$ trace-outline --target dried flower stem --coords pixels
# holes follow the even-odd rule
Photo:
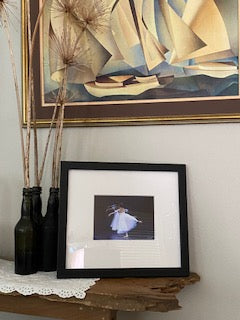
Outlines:
[[[62,149],[63,127],[63,123],[65,110],[68,75],[68,68],[72,67],[75,68],[81,66],[79,59],[81,53],[81,49],[78,42],[83,35],[86,37],[87,42],[89,42],[87,31],[88,28],[95,32],[103,32],[106,27],[110,10],[101,0],[93,1],[90,6],[87,1],[77,0],[58,0],[53,3],[52,9],[56,15],[57,13],[63,17],[63,28],[61,37],[58,36],[53,32],[50,36],[56,56],[56,59],[61,67],[60,72],[64,70],[59,91],[61,92],[60,99],[60,106],[56,126],[54,148],[52,166],[52,187],[58,187],[61,155]],[[74,19],[76,24],[80,27],[81,32],[76,35],[75,31],[71,32],[71,26],[68,26],[69,19]],[[92,60],[88,62],[92,65]],[[89,50],[91,49],[89,45]]]
[[[61,158],[62,147],[63,127],[63,123],[65,111],[65,106],[67,99],[68,69],[72,66],[77,67],[78,63],[76,59],[80,52],[79,41],[82,35],[81,33],[76,37],[72,32],[71,28],[66,22],[65,24],[60,37],[53,33],[49,36],[52,41],[52,48],[57,58],[62,66],[62,77],[59,88],[59,108],[58,117],[56,125],[54,147],[52,165],[52,187],[58,187],[59,177],[60,162]]]
[[[57,166],[56,162],[58,150],[59,137],[60,129],[61,114],[62,110],[62,106],[63,102],[61,98],[62,97],[63,87],[63,82],[62,80],[62,84],[59,89],[59,98],[60,106],[58,111],[58,115],[56,123],[55,133],[54,146],[52,162],[52,187],[55,187],[56,173],[56,166]]]
[[[29,87],[29,90],[31,90],[31,105],[33,122],[34,138],[34,185],[36,186],[40,186],[39,180],[38,177],[38,143],[37,132],[36,119],[35,100],[34,91],[33,70],[29,68],[29,75],[28,73],[29,79],[30,84],[31,82],[31,87]],[[32,29],[30,15],[30,3],[28,2],[27,14],[27,18],[28,42],[28,46],[29,56],[32,51],[32,36],[31,31]]]
[[[32,49],[30,53],[29,62],[29,69],[31,70],[32,70],[33,56],[34,49],[36,40],[36,38],[39,26],[41,17],[43,13],[45,6],[47,0],[43,0],[37,18],[35,25],[34,30],[32,34]],[[30,17],[30,12],[28,12],[28,13]],[[29,0],[28,1],[29,3]],[[31,66],[31,69],[30,68]]]
[[[65,110],[65,103],[63,103],[63,105],[61,107],[61,113],[60,122],[59,135],[58,148],[56,160],[56,165],[55,182],[55,187],[56,189],[59,185],[59,180],[60,164],[61,158],[62,146],[63,128],[63,126]]]
[[[27,187],[30,187],[29,164],[30,152],[31,125],[32,111],[33,108],[33,114],[35,114],[35,106],[33,96],[34,89],[33,86],[32,70],[33,60],[33,53],[35,45],[36,37],[40,22],[40,19],[42,15],[46,1],[47,0],[43,0],[41,7],[38,14],[33,33],[32,38],[29,34],[29,40],[31,39],[30,43],[31,42],[29,50],[29,62],[28,85],[29,89],[28,93],[27,110],[27,130],[26,143],[25,162],[25,166],[27,181]],[[35,175],[36,184],[39,185],[38,172],[38,161],[36,158],[38,158],[37,145],[37,139],[35,135]],[[27,0],[27,13],[28,21],[30,20],[30,0]],[[28,33],[31,34],[31,27],[28,22],[28,29]],[[36,121],[34,126],[36,128]],[[35,133],[37,135],[36,130]],[[36,115],[35,118],[36,120]]]
[[[67,87],[68,71],[68,65],[66,65],[65,68],[64,72],[63,85],[63,96],[61,110],[60,124],[59,133],[58,150],[56,160],[56,165],[55,184],[56,189],[59,185],[59,181],[60,165],[62,149],[63,128],[64,123],[65,107],[67,91]],[[76,49],[77,41],[75,44],[75,47],[74,51]]]
[[[52,131],[54,122],[55,122],[55,119],[58,106],[58,97],[56,101],[52,117],[50,125],[47,139],[46,144],[44,150],[43,158],[41,166],[39,173],[38,180],[39,178],[39,185],[40,185],[42,180],[45,164],[47,154],[50,141]]]
[[[64,75],[63,77],[61,86],[59,90],[60,106],[60,108],[57,121],[55,135],[55,139],[53,156],[52,167],[52,187],[58,188],[59,176],[60,162],[61,158],[62,144],[63,128],[63,124],[65,109],[66,98],[67,86],[67,77],[68,65],[65,65],[64,70]]]
[[[5,20],[4,26],[7,36],[9,49],[13,76],[16,97],[17,103],[18,118],[20,134],[21,146],[21,151],[22,157],[23,169],[24,185],[26,188],[27,184],[26,170],[25,163],[25,150],[23,133],[22,124],[22,117],[21,104],[20,93],[19,89],[17,76],[16,67],[13,51],[12,41],[11,38],[10,31],[7,14],[6,13],[4,9],[2,13],[4,16],[4,22]]]
[[[56,159],[58,144],[58,140],[60,124],[60,111],[58,112],[58,116],[56,124],[55,135],[54,148],[53,152],[52,169],[52,187],[56,186],[55,185],[55,181],[56,167]]]

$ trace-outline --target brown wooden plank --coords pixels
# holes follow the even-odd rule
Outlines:
[[[126,295],[126,294],[135,296],[138,293],[147,297],[150,295],[151,296],[159,297],[159,294],[166,293],[177,293],[187,285],[193,284],[199,281],[200,277],[195,273],[191,273],[189,277],[163,278],[126,278],[102,279],[93,286],[88,290],[87,295],[88,296],[92,294],[118,295]]]
[[[199,276],[196,274],[192,274],[188,277],[184,278],[136,278],[106,279],[102,279],[99,281],[92,287],[88,290],[85,299],[81,300],[75,298],[63,299],[64,302],[81,304],[82,305],[102,308],[110,310],[133,311],[147,311],[166,312],[172,310],[176,310],[180,308],[176,294],[187,285],[192,284],[200,280]],[[57,296],[47,296],[41,298],[53,301],[63,300]]]
[[[0,297],[0,310],[4,312],[8,312],[22,314],[39,316],[62,319],[65,320],[77,320],[81,319],[86,320],[95,320],[99,319],[104,320],[115,320],[116,312],[109,310],[94,308],[76,304],[59,302],[57,301],[50,301],[42,299],[38,296],[33,296],[11,295],[5,295],[1,294]]]
[[[193,284],[201,279],[197,274],[192,274],[188,277],[184,278],[132,278],[110,279],[102,279],[88,290],[85,299],[72,298],[64,299],[54,295],[48,296],[40,296],[36,295],[26,297],[22,296],[16,292],[5,295],[0,295],[0,310],[2,311],[52,317],[69,320],[81,319],[88,320],[96,319],[108,320],[113,319],[116,315],[116,311],[147,311],[166,312],[172,310],[176,310],[180,308],[176,294],[187,285]]]

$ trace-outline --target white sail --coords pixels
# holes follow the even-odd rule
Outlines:
[[[231,58],[235,55],[232,50],[224,50],[226,51],[222,51],[215,53],[203,56],[198,57],[194,59],[195,63],[208,62],[216,60]]]
[[[123,0],[119,0],[112,13],[111,25],[113,34],[125,62],[132,67],[135,68],[145,65],[147,65],[148,70],[151,70],[165,60],[164,53],[167,51],[165,47],[160,44],[157,38],[157,33],[153,26],[156,24],[154,18],[154,0],[148,0],[148,3],[152,12],[150,15],[144,17],[143,13],[144,1],[142,0],[133,1],[132,4],[134,7],[134,14],[132,11],[129,1]],[[145,17],[147,21],[145,23]],[[135,24],[137,19],[137,25]]]
[[[144,62],[139,55],[137,60],[136,57],[136,50],[137,46],[140,46],[140,42],[136,28],[129,1],[123,0],[119,0],[112,13],[111,18],[111,27],[114,38],[116,40],[119,50],[120,51],[124,61],[130,66],[134,68],[141,66]]]
[[[185,59],[186,56],[197,50],[206,46],[205,42],[200,39],[182,19],[181,19],[167,2],[166,0],[159,0],[160,7],[167,24],[169,32],[171,36],[174,46],[174,48],[170,62],[170,63],[174,63]]]
[[[239,21],[239,1],[233,0],[221,1],[223,0],[215,0],[215,2],[217,6],[221,13],[222,18],[224,21],[225,25],[228,35],[230,46],[234,56],[238,56],[239,54],[239,29],[237,26],[236,21]]]
[[[156,26],[155,13],[155,4],[154,0],[145,0],[143,1],[142,14],[143,20],[146,26],[146,27],[157,40],[158,38],[158,34]]]
[[[169,5],[170,5],[177,14],[181,17],[182,17],[185,7],[186,3],[184,0],[168,0]]]
[[[102,0],[103,5],[107,10],[108,11],[106,19],[106,24],[104,28],[100,31],[89,28],[89,30],[96,39],[96,40],[100,42],[103,47],[109,52],[112,57],[112,59],[118,60],[123,59],[123,58],[119,50],[116,42],[112,33],[111,26],[111,10],[116,1],[117,0]]]
[[[153,69],[163,61],[165,60],[165,56],[164,55],[167,51],[165,47],[161,45],[151,32],[147,29],[145,24],[143,22],[143,0],[135,0],[134,2],[136,15],[137,19],[140,37],[140,39],[146,62],[146,64],[149,70]],[[153,0],[149,0],[151,1],[149,2],[153,4]],[[154,18],[154,16],[151,17]]]
[[[186,5],[184,13],[182,19],[193,31],[202,41],[206,43],[206,46],[189,54],[184,56],[181,60],[186,60],[217,53],[220,52],[226,52],[227,50],[231,50],[228,35],[224,21],[214,0],[189,0]]]
[[[119,29],[117,32],[114,26],[114,20],[115,16],[113,14],[112,19],[112,26],[114,34],[121,32],[121,33],[126,40],[127,44],[129,47],[133,47],[139,44],[140,44],[140,42],[136,28],[136,27],[129,2],[129,1],[120,0],[117,4],[116,8],[114,9],[114,13],[117,13],[117,17],[119,25],[118,24]],[[119,38],[115,36],[116,39],[119,40]]]

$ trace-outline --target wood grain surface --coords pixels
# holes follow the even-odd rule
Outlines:
[[[23,296],[16,292],[8,294],[0,294],[0,311],[16,313],[49,317],[60,319],[73,320],[77,319],[92,320],[111,320],[116,319],[116,315],[117,311],[129,311],[133,312],[140,311],[145,311],[166,312],[172,310],[176,310],[180,309],[179,303],[176,294],[187,285],[193,284],[199,281],[200,277],[193,272],[189,277],[183,278],[127,278],[101,279],[93,286],[88,290],[85,299],[70,298],[64,299],[54,295],[46,296],[33,295],[31,296]]]

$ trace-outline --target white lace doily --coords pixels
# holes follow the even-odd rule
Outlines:
[[[35,274],[23,276],[17,275],[14,272],[14,262],[3,260],[0,259],[0,292],[4,293],[8,293],[16,291],[21,294],[26,296],[31,294],[48,295],[55,294],[62,298],[77,297],[75,298],[83,299],[86,295],[86,291],[92,286],[93,286],[98,279],[56,279],[56,272],[39,272]]]

